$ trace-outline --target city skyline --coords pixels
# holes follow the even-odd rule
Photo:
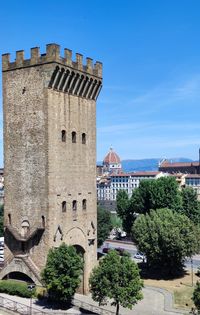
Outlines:
[[[200,25],[198,14],[200,7],[198,0],[169,1],[165,3],[160,0],[152,2],[147,1],[113,0],[100,2],[88,0],[84,3],[79,0],[74,3],[60,2],[61,11],[55,2],[45,0],[41,3],[37,0],[32,3],[28,3],[24,0],[16,1],[12,0],[7,3],[2,3],[0,14],[1,26],[0,30],[1,40],[0,50],[1,54],[10,52],[12,61],[15,57],[15,51],[23,49],[27,58],[30,53],[30,47],[39,46],[41,53],[45,52],[45,44],[53,42],[59,43],[63,51],[64,46],[84,55],[84,61],[86,56],[91,57],[103,63],[103,87],[97,103],[97,161],[102,161],[111,145],[122,159],[129,159],[187,157],[197,161],[198,157],[200,125],[198,119],[200,112],[200,44],[198,40]],[[2,85],[0,91],[0,166],[3,166],[3,144]]]

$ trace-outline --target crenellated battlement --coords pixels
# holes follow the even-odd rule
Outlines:
[[[10,62],[10,54],[8,53],[2,55],[2,70],[7,71],[25,67],[35,66],[47,63],[55,62],[72,68],[98,77],[102,79],[102,63],[97,61],[94,65],[92,58],[86,58],[86,65],[83,65],[83,57],[80,53],[76,53],[76,61],[72,61],[72,51],[69,49],[64,49],[64,57],[61,57],[60,52],[60,45],[54,44],[46,44],[46,53],[40,55],[40,48],[38,47],[31,48],[31,59],[24,59],[24,50],[16,51],[16,59],[14,62]]]

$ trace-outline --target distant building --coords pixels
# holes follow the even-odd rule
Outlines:
[[[171,162],[167,160],[163,160],[159,165],[159,171],[174,174],[172,173],[177,173],[194,174],[200,174],[200,163],[198,162]]]
[[[200,199],[200,174],[187,174],[185,177],[185,187],[192,187],[197,193],[197,197],[199,201]]]
[[[136,188],[139,187],[141,180],[150,179],[156,179],[163,176],[167,176],[168,175],[161,172],[151,171],[142,171],[144,172],[127,173],[123,173],[114,175],[111,175],[111,182],[110,186],[111,190],[111,195],[110,193],[111,200],[116,200],[116,197],[119,190],[124,190],[128,193],[129,197],[132,195],[132,191]]]
[[[103,174],[103,165],[97,165],[96,168],[96,173],[97,177],[104,175]]]
[[[130,198],[133,190],[139,186],[141,180],[150,179],[155,179],[159,178],[163,176],[168,176],[168,174],[165,174],[161,172],[148,171],[150,172],[146,172],[126,173],[112,174],[107,176],[105,175],[102,177],[97,179],[97,196],[98,204],[113,211],[116,205],[116,200],[117,194],[119,190],[125,190],[129,196]]]
[[[120,159],[116,152],[111,148],[110,149],[110,150],[106,156],[103,161],[103,171],[104,173],[113,174],[117,174],[121,172],[122,170],[121,160]]]

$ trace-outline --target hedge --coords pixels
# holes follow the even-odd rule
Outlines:
[[[28,290],[28,287],[26,283],[14,281],[15,280],[0,280],[0,293],[6,293],[12,295],[17,295],[17,296],[29,298],[35,294],[35,289],[31,290],[33,291]]]

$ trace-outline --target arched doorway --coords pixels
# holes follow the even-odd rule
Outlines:
[[[3,280],[7,280],[9,279],[21,281],[28,283],[34,283],[34,281],[26,274],[21,272],[15,271],[13,272],[11,272],[7,274],[3,277]]]
[[[80,285],[76,292],[81,294],[85,294],[84,285],[84,281],[85,265],[85,251],[83,247],[79,245],[76,244],[72,246],[76,247],[75,248],[77,252],[81,257],[83,260],[83,272],[82,272]]]

